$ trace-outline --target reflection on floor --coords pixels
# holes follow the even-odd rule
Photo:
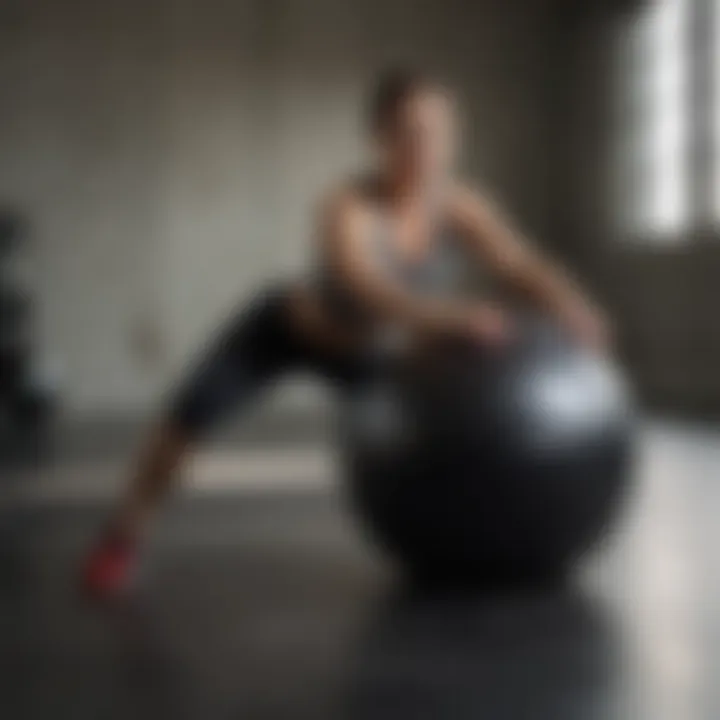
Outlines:
[[[12,719],[212,718],[447,719],[537,720],[594,719],[711,720],[720,717],[719,571],[720,436],[708,431],[654,427],[644,437],[634,496],[615,535],[580,567],[570,589],[442,595],[407,589],[366,543],[338,491],[329,482],[278,483],[266,494],[257,483],[207,492],[198,487],[170,507],[149,547],[145,581],[136,597],[113,608],[89,608],[75,596],[72,581],[78,554],[104,511],[99,495],[61,497],[26,492],[7,497],[0,511],[0,717]],[[52,471],[72,476],[71,466]]]

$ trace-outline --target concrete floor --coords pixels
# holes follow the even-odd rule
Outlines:
[[[720,717],[720,575],[718,516],[720,509],[720,433],[703,428],[652,426],[644,433],[633,497],[613,536],[581,566],[568,589],[438,596],[404,589],[394,573],[366,543],[346,507],[323,448],[255,449],[253,466],[245,449],[213,465],[213,452],[196,469],[188,491],[170,506],[150,544],[141,591],[133,600],[104,610],[87,606],[75,595],[72,582],[79,553],[104,514],[118,458],[84,464],[76,455],[47,468],[37,477],[17,477],[0,508],[0,719],[203,718],[453,719],[532,720],[594,719],[713,720]],[[268,485],[257,481],[258,472],[275,480]]]

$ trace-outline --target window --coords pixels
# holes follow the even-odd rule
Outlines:
[[[647,4],[623,29],[618,77],[621,89],[619,126],[618,161],[619,178],[616,186],[620,191],[617,201],[624,233],[637,237],[651,237],[657,241],[673,242],[688,226],[690,214],[689,191],[689,90],[690,68],[688,48],[689,26],[689,8],[693,0],[656,0]]]
[[[720,227],[720,0],[647,0],[625,23],[621,33],[618,69],[619,108],[615,170],[618,214],[624,235],[657,243],[672,243],[686,240],[694,230],[711,226],[717,231]]]

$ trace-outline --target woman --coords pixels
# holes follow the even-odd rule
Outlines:
[[[167,414],[150,437],[128,491],[84,565],[83,586],[94,595],[107,596],[127,589],[136,560],[138,544],[153,511],[171,486],[177,470],[190,449],[231,410],[246,409],[259,391],[282,373],[301,367],[310,368],[347,390],[357,388],[372,373],[375,362],[433,339],[463,338],[486,343],[504,342],[512,335],[512,323],[500,307],[447,295],[449,258],[468,257],[478,261],[552,313],[583,341],[600,347],[607,342],[607,331],[601,316],[564,274],[544,260],[516,233],[487,200],[455,179],[452,173],[457,144],[455,100],[446,88],[431,79],[413,72],[392,72],[380,78],[370,102],[369,119],[377,154],[376,169],[370,178],[347,182],[330,191],[322,206],[318,224],[318,275],[307,283],[265,291],[223,331],[196,371],[181,386]]]

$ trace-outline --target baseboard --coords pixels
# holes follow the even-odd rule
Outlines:
[[[317,445],[332,442],[334,422],[331,410],[320,408],[281,408],[257,413],[249,417],[225,423],[220,429],[209,436],[204,444],[211,447],[261,448]],[[130,452],[141,443],[143,435],[152,425],[153,417],[114,414],[105,414],[78,418],[65,418],[58,422],[53,430],[48,452],[58,459],[103,457]]]

